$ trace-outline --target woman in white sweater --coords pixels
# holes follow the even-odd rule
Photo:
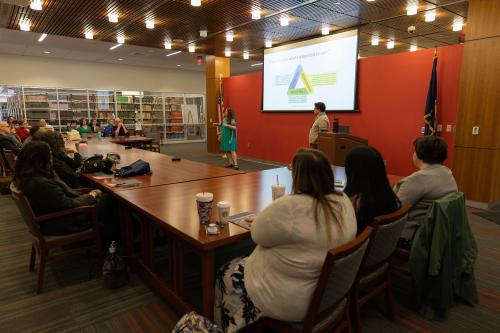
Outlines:
[[[218,273],[216,286],[215,321],[226,332],[234,332],[264,316],[286,321],[301,322],[304,318],[311,298],[317,283],[324,260],[329,249],[343,245],[355,238],[357,225],[354,210],[348,197],[334,188],[334,177],[329,161],[323,153],[312,149],[302,149],[295,155],[292,165],[293,186],[291,195],[280,198],[264,209],[253,222],[251,236],[257,247],[249,257],[235,259],[221,268]]]

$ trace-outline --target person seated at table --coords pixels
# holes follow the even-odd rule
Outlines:
[[[302,149],[293,157],[292,168],[292,194],[276,200],[259,213],[252,225],[251,236],[257,247],[249,257],[238,258],[224,265],[218,272],[217,277],[214,310],[216,323],[226,332],[234,332],[264,316],[286,321],[299,322],[304,319],[327,253],[332,248],[340,246],[355,238],[357,225],[354,209],[348,196],[335,189],[333,172],[327,157],[322,152],[311,149]]]
[[[459,190],[451,170],[443,164],[447,157],[447,145],[443,138],[435,136],[424,136],[416,139],[413,143],[414,147],[413,162],[418,170],[409,176],[399,181],[393,189],[403,205],[412,205],[408,217],[408,221],[402,234],[402,239],[399,245],[402,247],[409,247],[409,244],[418,225],[425,217],[434,200],[436,200],[456,194]]]
[[[100,125],[97,119],[93,119],[91,125],[92,133],[98,133],[100,130]]]
[[[64,149],[64,140],[61,134],[57,132],[45,131],[39,131],[33,137],[32,141],[42,141],[48,144],[51,149],[53,169],[59,178],[62,181],[71,188],[77,188],[81,187],[79,176],[76,172],[82,163],[82,159],[79,153],[74,153],[74,159],[70,158],[66,153]]]
[[[16,129],[16,133],[20,139],[22,144],[30,135],[31,135],[28,126],[29,126],[27,121],[26,120],[22,121],[18,121],[19,125]]]
[[[124,121],[119,118],[116,118],[115,121],[114,132],[114,136],[128,136],[129,134],[129,133],[125,126],[123,122]]]
[[[42,128],[53,130],[53,126],[46,122],[46,120],[42,118],[42,119],[39,120],[39,127]]]
[[[368,146],[362,146],[354,149],[349,152],[346,158],[345,165],[345,169],[347,180],[347,184],[344,191],[350,198],[353,204],[355,210],[358,225],[357,230],[358,235],[362,233],[365,228],[372,223],[374,217],[391,213],[397,210],[401,207],[401,203],[391,187],[388,180],[385,165],[382,156],[375,148]]]
[[[77,129],[77,130],[82,138],[83,136],[83,134],[86,133],[91,133],[93,132],[92,127],[88,125],[88,123],[87,119],[83,118],[80,121],[80,125]]]
[[[30,142],[31,142],[33,136],[39,131],[40,127],[37,125],[33,126],[31,126],[29,130],[30,134],[24,141],[22,144],[22,148],[23,147]]]
[[[103,136],[108,137],[113,137],[114,135],[114,119],[108,119],[106,126],[104,126],[103,131]]]
[[[6,149],[11,150],[17,156],[20,152],[22,147],[20,142],[17,139],[11,132],[11,130],[9,124],[5,121],[0,121],[0,149]]]
[[[112,208],[106,206],[101,197],[102,194],[100,190],[93,190],[85,194],[79,194],[68,187],[64,182],[60,181],[53,168],[50,148],[47,143],[34,140],[25,146],[25,147],[19,155],[15,168],[13,183],[16,188],[22,191],[28,200],[35,215],[42,215],[82,206],[91,205],[96,205],[98,212],[100,225],[102,226],[101,231],[104,237],[118,236],[109,233],[110,230],[108,221],[102,220],[106,213],[105,211]],[[79,232],[88,229],[91,225],[89,217],[85,214],[80,214],[70,217],[58,218],[40,223],[41,232],[45,235],[62,235]]]

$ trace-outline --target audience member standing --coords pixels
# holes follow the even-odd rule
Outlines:
[[[309,134],[309,144],[310,148],[317,149],[318,147],[318,140],[319,132],[328,131],[330,126],[329,120],[326,114],[326,105],[322,102],[318,102],[314,104],[314,111],[315,119],[313,124],[310,129]]]

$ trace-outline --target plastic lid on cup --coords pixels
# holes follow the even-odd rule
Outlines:
[[[219,201],[217,204],[218,207],[222,208],[226,208],[230,207],[230,203],[227,201]]]
[[[196,196],[196,200],[200,202],[209,202],[213,201],[213,193],[205,192],[201,192],[203,193],[197,193]]]

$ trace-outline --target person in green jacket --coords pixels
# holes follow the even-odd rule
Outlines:
[[[89,124],[88,123],[87,119],[83,118],[80,121],[80,125],[77,129],[78,133],[79,131],[80,136],[83,136],[84,133],[92,133],[92,127],[87,125]]]

